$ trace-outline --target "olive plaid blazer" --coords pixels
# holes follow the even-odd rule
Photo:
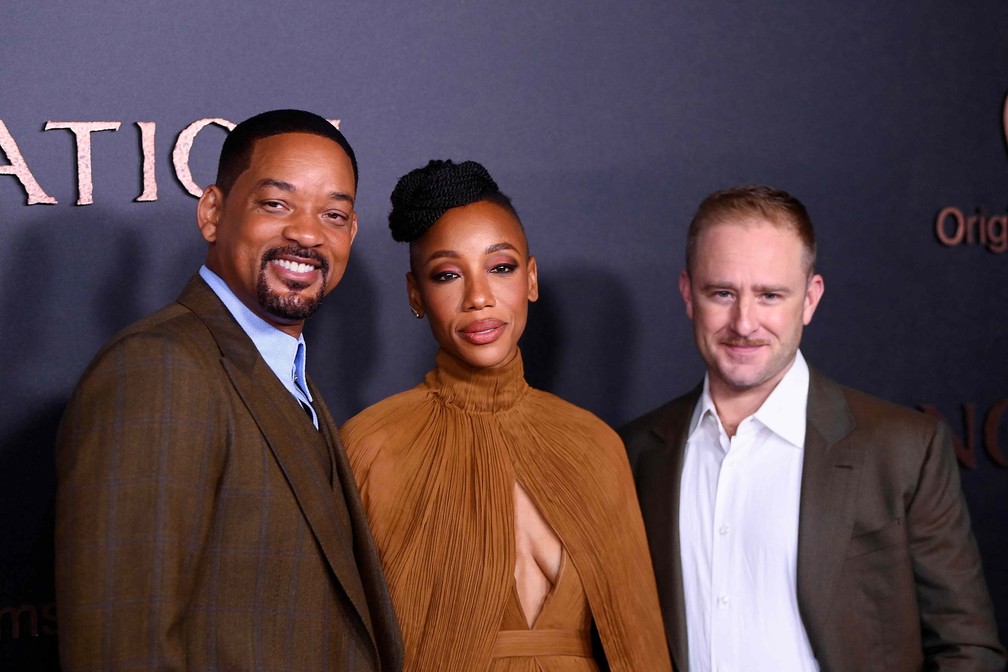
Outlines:
[[[64,672],[130,670],[338,670],[399,671],[403,646],[377,556],[335,425],[317,390],[311,387],[320,426],[319,431],[259,355],[252,342],[209,287],[196,275],[175,303],[124,330],[100,351],[85,373],[65,412],[57,441],[56,580],[60,657]]]

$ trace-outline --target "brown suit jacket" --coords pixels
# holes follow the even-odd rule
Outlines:
[[[815,655],[823,671],[1003,670],[1005,662],[965,504],[947,426],[924,415],[840,386],[811,370],[798,534],[797,591],[800,612]],[[680,477],[689,422],[703,386],[621,428],[635,477],[649,539],[670,650],[678,671],[687,672],[687,639],[678,528]]]
[[[311,387],[319,420],[319,431],[259,355],[254,345],[209,287],[196,275],[175,303],[122,331],[96,355],[70,401],[60,428],[57,450],[56,590],[61,664],[64,670],[340,670],[399,671],[402,663],[401,639],[359,497],[332,419],[317,390]]]

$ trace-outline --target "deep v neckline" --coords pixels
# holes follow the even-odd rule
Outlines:
[[[523,616],[523,622],[528,630],[535,630],[542,616],[547,610],[553,601],[554,596],[558,593],[558,589],[565,575],[568,562],[568,554],[562,546],[560,566],[555,579],[542,604],[538,612],[532,620],[530,625],[519,596],[516,579],[512,581],[511,587],[512,596],[519,608],[519,610]]]

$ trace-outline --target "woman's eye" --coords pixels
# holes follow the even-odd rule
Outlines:
[[[458,277],[458,274],[452,271],[442,271],[432,275],[432,280],[436,282],[446,282],[454,279]]]
[[[514,272],[518,266],[516,264],[506,263],[501,263],[503,264],[498,264],[492,267],[490,273],[499,273],[508,274]]]

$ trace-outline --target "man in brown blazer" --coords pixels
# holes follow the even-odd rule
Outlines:
[[[740,187],[711,194],[701,205],[689,228],[686,269],[678,282],[707,372],[695,390],[630,423],[621,430],[635,475],[652,554],[670,650],[679,672],[711,670],[833,670],[837,671],[1002,670],[1006,665],[959,481],[948,428],[929,417],[836,384],[808,366],[798,349],[803,326],[809,323],[825,288],[821,277],[814,272],[815,238],[805,207],[790,195],[767,187]]]
[[[207,262],[174,303],[119,333],[94,358],[70,401],[60,428],[57,452],[56,588],[61,665],[65,672],[135,670],[399,671],[403,663],[401,638],[355,485],[333,420],[305,371],[303,322],[341,279],[357,227],[354,205],[358,170],[352,149],[340,132],[322,117],[291,109],[260,114],[236,126],[223,145],[216,183],[201,196],[196,216],[208,246]]]

